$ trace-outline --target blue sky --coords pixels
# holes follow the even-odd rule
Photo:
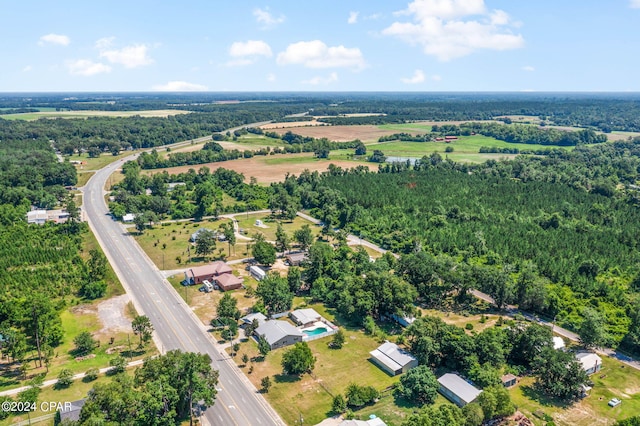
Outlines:
[[[640,91],[640,0],[438,0],[266,1],[262,2],[197,0],[187,2],[138,0],[82,1],[43,1],[4,1],[0,31],[0,92],[47,91],[390,91]]]

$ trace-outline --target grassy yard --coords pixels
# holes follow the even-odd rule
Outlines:
[[[200,228],[216,230],[228,220],[207,220],[200,222],[175,222],[156,225],[152,229],[147,229],[140,235],[134,227],[128,228],[136,240],[158,268],[165,270],[176,269],[205,263],[204,259],[195,254],[195,248],[189,241],[191,234]],[[208,262],[218,253],[218,249],[222,249],[226,255],[228,243],[218,242],[215,251],[207,258]],[[242,253],[241,247],[236,246],[236,253]],[[189,247],[191,258],[189,262]],[[180,257],[180,263],[176,260]]]
[[[306,374],[299,378],[282,374],[281,360],[286,348],[274,350],[262,360],[253,339],[243,342],[235,359],[241,368],[259,390],[261,386],[260,381],[265,376],[271,376],[273,386],[265,396],[270,403],[274,406],[287,424],[294,424],[302,414],[306,424],[316,424],[331,415],[331,406],[333,395],[344,393],[351,381],[363,385],[370,385],[382,392],[399,381],[399,376],[391,377],[369,361],[369,352],[379,346],[379,342],[356,327],[349,326],[342,329],[346,336],[346,343],[341,350],[329,349],[330,337],[309,342],[310,347],[316,359],[315,368],[312,375]],[[414,410],[413,406],[398,405],[388,390],[378,403],[362,408],[354,413],[360,418],[368,418],[368,414],[375,414],[383,418],[388,425],[399,425],[404,417]],[[309,305],[335,324],[341,325],[330,310],[321,305]],[[248,365],[244,365],[240,359],[245,352],[250,358]],[[303,301],[299,298],[295,298],[294,307]],[[248,373],[249,367],[253,365],[253,372]]]
[[[70,161],[81,161],[86,164],[75,165],[78,171],[96,171],[114,162],[122,159],[133,154],[136,151],[125,151],[115,156],[109,153],[104,153],[98,157],[94,158],[90,158],[87,153],[82,155],[76,154],[69,156],[63,156]],[[79,173],[80,175],[84,173]]]
[[[77,182],[77,187],[80,187],[84,186],[95,173],[96,172],[90,171],[78,171],[77,176],[78,177]]]
[[[604,358],[602,371],[591,376],[594,385],[589,396],[569,406],[565,406],[538,393],[533,386],[534,378],[526,378],[522,380],[510,391],[512,400],[525,415],[536,421],[536,417],[531,414],[539,410],[552,417],[557,425],[576,425],[580,426],[597,425],[612,425],[617,421],[636,415],[640,412],[640,371],[627,366],[614,359]],[[607,404],[612,397],[616,397],[624,401],[614,409]],[[539,419],[535,424],[543,424]]]
[[[275,241],[276,237],[275,236],[279,219],[274,219],[268,214],[241,214],[234,217],[238,220],[239,228],[245,231],[247,236],[251,236],[256,233],[262,233],[268,241]],[[281,223],[284,230],[292,241],[294,232],[306,224],[310,225],[312,232],[316,237],[320,232],[320,227],[313,224],[297,216],[293,221],[282,220]],[[256,220],[261,220],[265,227],[256,226]]]
[[[198,291],[199,286],[182,286],[180,282],[184,279],[184,275],[175,275],[167,279],[179,295],[193,310],[196,315],[205,325],[209,325],[210,321],[216,316],[216,309],[218,304],[224,293],[220,291],[215,291],[208,293]],[[256,298],[252,297],[245,297],[246,291],[243,289],[233,290],[228,292],[237,300],[237,308],[244,314],[252,306],[256,303]],[[233,265],[236,275],[244,277],[245,286],[250,286],[256,288],[257,282],[246,273],[243,268],[244,265]]]

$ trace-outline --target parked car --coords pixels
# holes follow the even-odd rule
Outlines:
[[[609,406],[614,407],[615,407],[621,404],[622,401],[620,399],[616,398],[612,398],[608,403]]]

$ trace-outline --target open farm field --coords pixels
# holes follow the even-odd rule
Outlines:
[[[179,114],[186,114],[190,111],[174,110],[154,110],[132,111],[88,111],[43,111],[32,113],[23,113],[2,115],[1,118],[9,120],[25,120],[30,121],[42,118],[76,118],[99,117],[129,117],[138,115],[142,117],[166,117]]]
[[[241,151],[246,150],[255,150],[267,147],[275,147],[283,145],[282,141],[261,135],[247,134],[249,135],[243,135],[235,141],[215,141],[225,149],[230,150],[236,149]],[[174,149],[164,155],[165,159],[168,154],[179,152],[191,152],[201,150],[206,142],[202,142]]]
[[[609,141],[627,140],[629,138],[640,137],[640,132],[629,132],[617,131],[613,131],[613,132],[606,134]]]
[[[328,126],[328,123],[319,122],[314,119],[307,121],[281,122],[270,123],[260,126],[261,129],[266,130],[273,130],[278,129],[299,127],[320,126]]]
[[[258,156],[248,159],[242,159],[196,165],[181,166],[162,169],[146,170],[142,173],[151,174],[160,173],[165,170],[170,174],[186,173],[190,168],[196,170],[202,167],[207,167],[212,171],[221,168],[233,170],[244,175],[247,181],[254,176],[260,184],[266,184],[282,181],[287,173],[299,175],[305,169],[322,172],[331,164],[344,168],[351,168],[362,164],[373,170],[377,170],[378,165],[374,163],[366,163],[347,160],[321,159],[314,158],[312,153],[303,153],[298,154],[267,156]]]
[[[399,124],[387,124],[375,126],[381,130],[391,130],[395,133],[402,132],[415,134],[420,133],[426,133],[431,131],[433,125],[459,125],[464,123],[471,122],[467,120],[468,121],[421,121],[409,123]],[[491,122],[487,121],[477,120],[476,122]]]
[[[555,146],[534,144],[510,143],[498,140],[494,138],[480,135],[462,136],[455,140],[449,143],[445,142],[414,142],[402,141],[378,142],[367,145],[374,149],[381,149],[387,155],[408,155],[409,153],[434,152],[444,152],[447,147],[454,148],[453,152],[464,153],[478,153],[479,147],[512,148],[522,150],[536,150],[552,148]],[[566,149],[574,147],[562,147]]]
[[[332,141],[341,142],[359,139],[366,143],[376,141],[382,136],[390,135],[398,132],[391,129],[381,129],[381,126],[371,125],[335,126],[312,126],[303,127],[298,121],[298,127],[290,127],[285,129],[279,128],[275,128],[272,130],[282,135],[288,131],[304,136],[318,138],[326,138]]]

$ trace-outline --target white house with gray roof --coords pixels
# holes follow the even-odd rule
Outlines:
[[[263,322],[255,331],[255,335],[262,337],[270,344],[271,349],[275,349],[294,344],[298,342],[302,342],[304,334],[290,323],[286,321],[272,320]]]
[[[439,391],[448,399],[460,407],[462,407],[474,401],[479,396],[482,391],[469,383],[456,374],[448,373],[440,377],[438,380],[440,387]]]
[[[418,365],[418,360],[409,353],[399,348],[396,344],[390,342],[386,342],[376,349],[370,352],[371,360],[381,368],[392,376],[403,373]]]

